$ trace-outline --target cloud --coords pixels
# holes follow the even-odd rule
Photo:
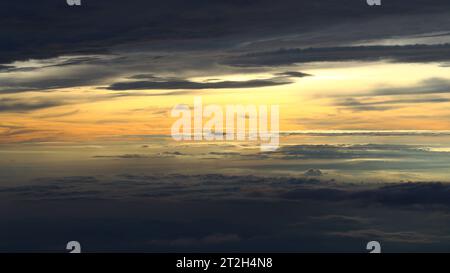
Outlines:
[[[383,88],[374,90],[370,92],[370,95],[377,96],[400,95],[410,95],[433,94],[439,94],[450,93],[450,80],[441,78],[431,78],[423,81],[414,86],[393,88]]]
[[[13,129],[11,128],[4,132],[1,132],[0,135],[2,137],[8,137],[21,135],[32,134],[38,132],[47,132],[45,131],[47,130],[26,129],[28,128],[18,129]]]
[[[366,144],[357,144],[355,145],[295,145],[283,146],[278,150],[274,152],[269,152],[265,154],[275,158],[280,158],[287,160],[298,160],[305,159],[303,160],[316,159],[342,159],[385,158],[410,157],[413,155],[418,155],[422,154],[425,156],[429,155],[428,151],[421,149],[417,146],[401,145]]]
[[[106,89],[113,90],[155,90],[192,89],[198,90],[199,89],[221,89],[244,88],[252,88],[273,86],[290,84],[292,82],[284,80],[282,81],[274,79],[264,79],[260,80],[236,81],[230,81],[208,82],[196,82],[185,80],[163,81],[146,81],[124,82],[119,82],[111,85]]]
[[[66,66],[72,66],[84,64],[98,63],[108,57],[106,56],[98,56],[92,55],[94,56],[62,56],[55,58],[43,60],[33,60],[33,66],[26,66],[26,62],[22,65],[20,65],[20,62],[16,63],[13,65],[4,66],[0,66],[0,73],[25,72],[35,71],[47,68],[60,68]]]
[[[342,215],[325,215],[321,216],[316,216],[311,218],[312,221],[319,222],[327,223],[332,222],[335,224],[338,223],[345,226],[356,225],[368,224],[372,221],[371,220],[363,217],[354,216]]]
[[[370,101],[366,102],[353,98],[340,99],[335,102],[335,106],[341,106],[350,109],[354,111],[383,111],[416,105],[425,103],[429,104],[438,103],[446,103],[450,102],[450,98],[436,97],[424,97],[426,98],[403,99],[394,99],[378,101]]]
[[[450,185],[437,182],[419,182],[380,184],[352,184],[352,187],[348,187],[344,184],[323,180],[308,178],[278,177],[269,177],[246,175],[223,175],[219,174],[187,175],[178,174],[164,175],[138,175],[124,174],[111,177],[98,178],[89,176],[81,177],[43,178],[37,179],[38,184],[27,186],[13,186],[0,188],[0,193],[7,194],[19,194],[16,198],[47,199],[54,199],[60,194],[68,198],[81,198],[84,193],[103,199],[129,198],[136,199],[186,200],[252,200],[256,199],[301,201],[312,200],[322,202],[345,202],[357,205],[375,206],[379,205],[396,207],[433,206],[450,206]],[[134,155],[119,158],[136,158]]]
[[[415,251],[427,244],[431,249],[419,249],[432,251],[448,249],[449,237],[443,233],[442,227],[448,225],[449,185],[442,183],[346,184],[292,177],[211,174],[197,175],[169,174],[161,175],[153,172],[148,174],[133,174],[68,177],[48,177],[34,180],[27,184],[13,184],[0,187],[1,201],[21,204],[0,212],[7,225],[0,227],[0,234],[8,234],[2,238],[11,249],[51,249],[50,238],[64,241],[69,234],[82,231],[84,241],[89,241],[90,250],[153,251],[209,250],[214,251],[300,251],[365,252],[365,243],[370,240],[380,240],[384,252]],[[35,239],[23,238],[24,233]],[[53,219],[59,219],[56,227]]]
[[[334,62],[357,61],[374,61],[385,60],[395,62],[417,63],[438,62],[450,61],[450,54],[444,54],[450,51],[450,44],[444,44],[442,45],[416,45],[394,46],[362,46],[318,48],[296,49],[281,49],[276,51],[253,53],[228,58],[224,63],[228,65],[244,67],[261,66],[283,66],[297,64],[317,62]]]
[[[291,77],[300,78],[312,76],[311,74],[303,73],[304,72],[292,71],[288,71],[284,72],[276,73],[277,76],[282,76]]]
[[[403,206],[407,207],[418,206],[430,206],[434,205],[446,207],[450,205],[450,185],[442,183],[432,182],[420,182],[414,183],[410,182],[388,185],[382,185],[372,189],[361,187],[356,187],[352,189],[347,189],[340,187],[322,187],[318,188],[312,187],[305,187],[289,190],[281,194],[282,198],[294,200],[301,200],[308,199],[324,201],[343,202],[355,202],[360,204],[373,205],[380,204],[386,206]]]
[[[348,108],[349,108],[354,111],[384,111],[394,109],[396,108],[392,106],[380,105],[377,103],[364,103],[359,100],[352,98],[347,98],[343,100],[339,100],[334,104],[337,106],[342,106]]]
[[[5,98],[1,98],[0,101],[0,112],[26,112],[36,110],[53,107],[63,105],[63,103],[59,101],[55,100],[48,100],[28,101],[19,99]]]
[[[24,185],[7,188],[0,188],[0,193],[8,195],[13,194],[19,198],[31,200],[58,200],[81,199],[102,199],[99,195],[100,191],[91,186],[97,182],[98,182],[97,178],[90,176],[75,176],[71,177],[49,178],[41,178],[35,179],[36,185]]]
[[[208,49],[215,47],[232,47],[245,42],[273,39],[277,37],[313,31],[329,26],[344,25],[349,21],[361,25],[378,20],[370,29],[363,29],[358,39],[362,40],[382,34],[388,37],[397,34],[429,31],[439,27],[444,29],[447,25],[443,11],[449,9],[449,4],[444,0],[435,0],[432,6],[422,0],[408,1],[404,0],[383,4],[383,12],[374,12],[364,3],[355,3],[351,0],[345,0],[340,3],[330,0],[324,0],[319,3],[304,1],[283,0],[275,9],[271,1],[230,1],[187,3],[180,0],[158,1],[150,3],[143,0],[138,0],[132,5],[126,5],[126,15],[123,2],[118,0],[102,0],[86,3],[76,12],[64,3],[56,3],[50,0],[44,0],[37,4],[30,4],[25,6],[12,2],[1,8],[2,22],[0,32],[10,35],[10,46],[0,46],[0,63],[8,63],[19,59],[24,60],[32,58],[39,59],[63,55],[90,53],[106,53],[127,44],[139,44],[146,43],[157,49],[164,48],[177,50]],[[411,28],[409,20],[405,20],[405,13],[412,17],[431,15],[442,20],[424,20],[420,28]],[[386,18],[392,18],[397,24],[395,28],[384,27]],[[46,20],[37,20],[33,17],[25,16],[31,10],[42,16]],[[20,26],[22,31],[14,31],[14,26]],[[40,46],[36,47],[31,46],[33,41]],[[80,14],[83,18],[83,22],[79,22]],[[132,13],[133,17],[125,16]],[[119,23],[116,18],[122,18]]]
[[[37,116],[40,118],[45,118],[43,119],[50,118],[57,118],[69,116],[74,115],[80,112],[79,108],[74,110],[59,113],[55,113],[42,115]]]
[[[9,44],[0,46],[0,69],[1,93],[53,90],[60,88],[95,85],[100,86],[109,85],[120,90],[131,88],[166,89],[206,89],[209,84],[185,81],[166,83],[155,82],[151,75],[180,76],[185,79],[197,76],[217,78],[221,75],[261,72],[266,72],[285,77],[303,77],[302,72],[290,71],[285,72],[260,66],[286,65],[299,62],[391,59],[404,62],[420,62],[441,61],[447,58],[448,45],[424,45],[364,47],[351,46],[360,42],[371,42],[392,37],[417,35],[437,39],[436,33],[440,33],[450,28],[450,19],[445,12],[450,6],[447,0],[436,0],[431,6],[422,0],[408,1],[404,0],[383,4],[383,12],[375,12],[364,3],[356,3],[352,0],[345,0],[347,4],[330,0],[324,0],[319,3],[305,1],[283,0],[274,10],[272,1],[236,1],[202,2],[191,4],[181,0],[171,0],[163,3],[138,0],[132,5],[126,5],[127,14],[134,14],[132,19],[124,13],[124,3],[119,0],[103,0],[87,3],[76,11],[63,2],[55,4],[52,0],[43,0],[38,4],[21,5],[9,2],[1,11],[0,32],[9,36]],[[249,82],[242,88],[274,85],[269,78],[268,82]],[[125,79],[144,80],[133,84],[120,82],[111,85],[111,79]],[[233,82],[213,83],[213,88],[235,88]],[[43,21],[25,15],[31,12],[42,15]],[[418,27],[410,22],[424,22]],[[257,66],[254,68],[242,68],[238,66]],[[298,48],[284,50],[279,48]]]
[[[166,96],[174,96],[179,95],[194,94],[196,91],[173,91],[169,92],[159,92],[155,93],[137,92],[118,92],[106,94],[97,93],[84,94],[84,95],[65,93],[59,93],[58,95],[46,97],[44,96],[38,96],[6,97],[0,98],[0,113],[14,112],[21,113],[55,107],[80,104],[97,102],[126,97],[143,97]],[[79,112],[79,110],[74,110],[61,113],[41,115],[40,118],[51,118],[68,116],[73,115]],[[114,120],[123,122],[126,120]],[[108,120],[103,120],[104,122],[108,122]],[[99,121],[100,124],[103,121]]]
[[[109,66],[116,61],[120,65],[119,57],[110,55],[93,55],[91,56],[63,56],[41,60],[28,60],[12,63],[8,69],[0,70],[0,78],[2,85],[0,88],[0,93],[15,93],[33,91],[45,91],[73,87],[102,84],[108,78],[121,73]]]
[[[365,200],[377,202],[388,205],[404,205],[419,204],[424,205],[435,204],[448,206],[450,203],[450,185],[442,183],[430,183],[411,183],[397,184],[384,186],[378,189],[359,192],[354,194],[354,198],[361,198]]]
[[[134,154],[126,154],[122,155],[113,155],[109,156],[105,155],[101,155],[93,156],[95,158],[113,158],[130,159],[138,159],[149,158],[149,156],[148,155]]]
[[[443,78],[429,78],[411,86],[405,87],[393,87],[377,88],[367,92],[354,94],[350,97],[338,95],[333,104],[336,106],[343,107],[355,111],[384,111],[417,105],[418,104],[427,104],[448,103],[450,102],[450,98],[439,96],[429,96],[438,94],[445,95],[450,94],[450,80]],[[407,95],[417,96],[413,98],[398,98],[398,96],[404,96]],[[385,97],[387,96],[391,98],[379,100],[379,97]]]
[[[419,232],[413,231],[400,231],[390,232],[381,230],[373,229],[364,229],[360,230],[354,230],[335,232],[330,232],[329,235],[347,238],[352,238],[368,240],[378,240],[384,242],[391,242],[415,244],[420,243],[420,244],[425,243],[429,244],[439,242],[443,240],[443,236],[439,236],[431,234],[424,234]]]
[[[304,173],[305,176],[309,176],[316,177],[322,176],[322,171],[321,171],[318,169],[310,169]]]

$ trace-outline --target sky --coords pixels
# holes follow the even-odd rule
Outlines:
[[[83,141],[127,134],[168,134],[173,121],[168,112],[177,104],[193,104],[193,95],[201,96],[206,104],[279,104],[281,109],[280,126],[282,131],[303,130],[449,130],[449,34],[448,1],[387,1],[380,7],[369,6],[363,0],[329,1],[284,1],[274,6],[272,1],[138,1],[132,5],[116,1],[85,1],[81,7],[68,7],[64,0],[28,3],[5,1],[1,4],[1,37],[4,42],[0,46],[0,143],[44,141]]]
[[[67,241],[79,240],[87,252],[214,252],[233,251],[256,252],[366,252],[367,241],[378,240],[386,252],[448,252],[450,245],[449,187],[450,141],[450,2],[446,0],[383,0],[381,6],[368,6],[365,0],[279,0],[174,0],[156,1],[82,0],[82,5],[70,7],[62,0],[22,1],[4,0],[0,4],[0,252],[64,252]],[[170,116],[171,109],[180,104],[193,106],[195,97],[201,97],[204,105],[280,105],[280,148],[274,151],[263,151],[252,141],[230,142],[175,142],[169,134],[176,118]]]

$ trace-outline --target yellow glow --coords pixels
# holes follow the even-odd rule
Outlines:
[[[370,91],[378,88],[389,87],[413,87],[425,79],[448,77],[449,68],[441,67],[435,64],[395,64],[376,62],[378,63],[349,63],[343,66],[330,65],[328,69],[326,64],[312,65],[305,70],[297,69],[314,76],[301,78],[292,78],[292,84],[259,88],[237,89],[190,90],[183,94],[171,95],[154,96],[153,94],[173,92],[175,90],[144,90],[123,92],[103,90],[96,87],[76,88],[47,92],[31,92],[7,96],[11,98],[24,98],[38,100],[51,100],[64,101],[64,105],[22,113],[1,113],[0,139],[1,143],[24,141],[36,139],[65,140],[83,140],[128,135],[155,134],[168,134],[174,119],[170,117],[170,110],[177,104],[193,105],[194,96],[202,96],[203,104],[216,104],[220,105],[233,104],[280,105],[280,129],[284,131],[299,130],[340,130],[344,129],[363,130],[450,130],[450,123],[446,117],[450,116],[450,103],[435,103],[409,104],[382,111],[357,111],[334,105],[338,98],[351,97],[355,94],[367,94],[365,100],[373,102],[394,99],[390,96],[370,98]],[[212,76],[189,79],[193,81],[204,81],[209,79],[241,81],[272,78],[270,74],[256,74],[252,75],[240,75]],[[140,96],[119,96],[112,98],[112,94],[134,94],[144,94]],[[400,96],[405,99],[418,96]]]

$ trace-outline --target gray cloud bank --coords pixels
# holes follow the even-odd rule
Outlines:
[[[412,17],[432,15],[437,16],[449,7],[449,3],[444,0],[425,1],[424,0],[385,2],[382,11],[369,8],[364,1],[345,0],[338,2],[330,0],[322,0],[317,2],[285,0],[274,6],[272,1],[192,1],[188,2],[179,0],[161,1],[150,1],[138,0],[129,5],[117,0],[88,2],[82,7],[76,10],[67,6],[64,2],[57,2],[50,0],[45,0],[38,3],[29,3],[25,5],[16,1],[3,1],[1,8],[1,33],[9,36],[9,45],[0,46],[0,63],[8,63],[15,60],[25,60],[29,58],[47,58],[62,55],[108,52],[113,47],[129,43],[148,42],[156,46],[164,44],[166,48],[184,49],[197,48],[205,49],[218,46],[220,39],[228,40],[227,46],[245,41],[284,35],[322,29],[327,26],[350,22],[367,22],[386,17],[397,18],[398,28],[384,28],[378,25],[378,29],[373,26],[373,33],[378,34],[380,30],[386,34],[408,34],[412,30],[405,22],[404,14],[408,14]],[[423,28],[435,31],[437,27],[446,28],[448,21],[442,20],[438,22],[427,22],[417,30],[425,32]],[[46,20],[38,20],[26,14],[32,10]],[[370,37],[370,31],[365,30],[365,35]],[[20,32],[15,31],[16,26],[22,28]],[[171,41],[179,41],[175,46]]]
[[[447,213],[450,197],[449,184],[434,182],[354,185],[340,184],[311,178],[263,177],[244,175],[222,175],[216,174],[194,175],[173,174],[169,175],[145,175],[123,174],[109,177],[80,176],[36,179],[33,184],[0,188],[1,202],[9,202],[13,196],[15,205],[7,210],[0,208],[0,214],[7,224],[0,226],[0,237],[4,243],[0,250],[31,251],[58,250],[71,234],[84,243],[86,251],[192,251],[263,251],[364,252],[365,243],[372,240],[378,240],[382,243],[384,252],[408,251],[444,251],[450,244],[449,237],[441,228],[450,224],[450,218]]]
[[[7,0],[0,3],[0,32],[8,42],[0,45],[0,67],[1,93],[10,93],[92,85],[105,85],[114,90],[145,89],[192,89],[254,87],[269,86],[277,83],[255,79],[244,83],[232,82],[198,83],[185,80],[163,83],[150,80],[133,82],[110,82],[114,79],[149,73],[165,76],[169,74],[180,76],[184,79],[194,76],[220,75],[234,73],[270,72],[278,76],[303,77],[307,75],[294,71],[289,73],[267,67],[292,65],[296,63],[388,60],[398,62],[448,62],[449,44],[434,44],[391,46],[354,46],[359,43],[397,37],[404,37],[421,35],[430,39],[443,36],[450,28],[450,19],[444,11],[450,8],[448,1],[405,0],[383,3],[383,9],[370,8],[364,1],[347,0],[338,2],[330,0],[312,1],[283,0],[274,6],[273,1],[183,1],[179,0],[161,1],[136,1],[131,5],[118,0],[89,2],[76,9],[68,7],[64,1],[45,0],[24,5],[16,1]],[[19,64],[15,61],[26,61],[34,58],[34,64]],[[40,20],[36,19],[32,14],[39,14]],[[422,22],[419,27],[414,22]]]
[[[252,200],[256,199],[277,201],[286,200],[298,201],[309,200],[328,202],[349,202],[363,206],[371,205],[396,206],[450,206],[450,184],[435,182],[417,182],[382,184],[342,184],[322,179],[303,177],[273,177],[211,174],[199,175],[188,175],[178,174],[158,176],[154,175],[140,175],[125,174],[105,179],[99,177],[85,176],[54,178],[38,178],[33,185],[6,187],[0,188],[0,193],[7,199],[12,196],[19,200],[56,200],[79,199],[155,199],[179,201],[194,200]]]

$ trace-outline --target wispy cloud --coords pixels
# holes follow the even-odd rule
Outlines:
[[[393,99],[373,101],[373,97],[365,100],[353,98],[339,99],[336,101],[334,105],[347,108],[356,111],[384,111],[393,109],[397,109],[414,105],[421,104],[425,104],[446,103],[450,102],[450,98],[438,97],[428,97],[408,99]]]
[[[0,112],[26,112],[36,110],[53,107],[62,105],[63,103],[59,101],[55,100],[48,100],[44,99],[36,101],[31,101],[19,99],[7,98],[1,98],[0,101]]]
[[[146,81],[124,82],[119,82],[111,85],[106,89],[113,90],[163,90],[184,89],[188,90],[195,89],[193,90],[204,89],[222,89],[245,88],[252,88],[274,86],[290,84],[291,82],[286,80],[268,79],[255,79],[257,80],[239,81],[229,81],[207,82],[196,82],[185,80],[163,81]]]
[[[324,62],[368,61],[374,61],[385,60],[394,62],[415,63],[440,62],[445,62],[450,60],[450,54],[444,54],[450,51],[450,44],[445,44],[441,45],[417,45],[395,46],[364,46],[342,47],[318,48],[296,49],[282,49],[276,51],[253,53],[230,58],[223,63],[234,66],[283,66],[301,63]]]

